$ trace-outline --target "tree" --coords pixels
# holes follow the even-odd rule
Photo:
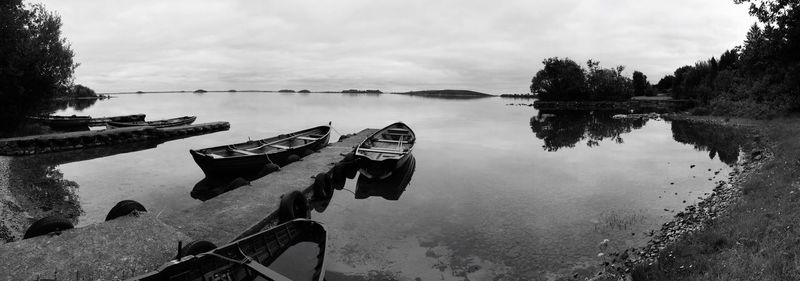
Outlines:
[[[587,73],[587,82],[589,99],[594,100],[612,100],[616,101],[627,100],[631,98],[633,94],[632,82],[629,78],[622,76],[625,66],[619,66],[609,69],[599,67],[599,62],[590,60],[586,62],[589,69]]]
[[[672,88],[674,78],[676,77],[672,75],[666,75],[666,76],[659,80],[655,87],[659,90],[661,91],[665,91]]]
[[[543,60],[544,68],[536,73],[532,80],[530,88],[532,93],[539,95],[540,100],[547,101],[582,100],[586,98],[586,80],[583,69],[576,63],[568,58],[560,59],[557,56]]]
[[[633,74],[632,78],[633,80],[633,84],[634,96],[643,96],[647,95],[647,92],[649,84],[647,81],[647,77],[643,73],[638,71],[634,71]]]
[[[34,109],[45,101],[57,95],[66,93],[72,82],[72,76],[77,65],[73,61],[74,54],[66,40],[61,37],[60,29],[62,24],[59,16],[46,10],[44,6],[39,4],[24,6],[21,0],[7,0],[0,3],[0,34],[4,37],[0,41],[0,99],[3,106],[0,110],[2,117],[12,120],[17,120]]]
[[[773,48],[773,58],[776,62],[789,63],[794,63],[800,61],[800,19],[800,1],[794,0],[734,0],[735,4],[750,3],[750,14],[757,17],[760,22],[764,24],[764,35],[770,42],[770,44]]]

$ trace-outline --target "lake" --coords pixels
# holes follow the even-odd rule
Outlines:
[[[268,137],[332,122],[335,132],[330,139],[367,128],[379,128],[401,120],[414,129],[418,139],[414,152],[416,163],[410,184],[392,200],[379,196],[355,199],[355,180],[348,180],[344,190],[337,191],[325,211],[312,213],[312,218],[325,224],[329,232],[328,280],[520,280],[552,279],[577,273],[589,274],[600,262],[598,243],[609,238],[611,248],[620,249],[643,245],[649,237],[645,235],[712,190],[718,180],[725,180],[739,154],[738,146],[719,132],[688,123],[657,120],[613,119],[610,112],[539,112],[531,107],[506,105],[515,101],[498,98],[455,100],[385,94],[381,95],[240,93],[181,93],[121,95],[91,105],[65,108],[56,113],[101,116],[146,113],[149,120],[196,114],[197,122],[230,121],[231,130],[158,144],[118,146],[87,156],[80,153],[4,158],[13,184],[38,187],[50,182],[63,187],[41,195],[63,200],[27,213],[57,211],[75,214],[78,227],[101,222],[114,203],[127,199],[139,201],[151,212],[166,214],[198,205],[200,201],[189,196],[193,186],[205,176],[189,155],[187,150]],[[37,201],[32,194],[21,201]]]

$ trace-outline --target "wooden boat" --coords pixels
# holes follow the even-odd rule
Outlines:
[[[188,125],[192,123],[196,120],[196,116],[185,116],[181,117],[168,119],[149,121],[125,122],[117,122],[111,121],[106,123],[106,127],[109,129],[118,128],[140,126],[150,126],[159,128],[180,126],[184,125]]]
[[[168,281],[172,280],[189,281],[224,280],[294,280],[323,281],[326,269],[327,233],[322,224],[306,219],[297,219],[279,225],[275,227],[235,241],[207,252],[187,256],[171,261],[154,271],[128,280],[138,280],[142,281],[161,280]]]
[[[105,126],[109,122],[133,122],[144,121],[146,114],[134,114],[130,115],[114,116],[94,118],[90,121],[89,126]]]
[[[259,140],[253,140],[245,142],[196,150],[190,150],[190,154],[207,176],[234,176],[254,174],[265,168],[267,164],[272,163],[279,166],[283,166],[327,145],[330,137],[330,124]]]
[[[408,161],[402,166],[393,172],[392,175],[382,179],[368,179],[363,173],[359,176],[356,184],[355,197],[357,199],[364,199],[370,197],[381,197],[385,199],[394,201],[398,200],[409,184],[415,171],[416,160],[413,155],[410,155]]]
[[[46,115],[44,116],[31,116],[27,117],[27,118],[49,126],[53,128],[67,128],[88,127],[89,123],[92,118],[89,116],[79,116],[75,115],[67,116]]]
[[[404,165],[411,154],[416,138],[414,132],[405,124],[401,122],[397,122],[386,127],[378,131],[363,141],[355,150],[356,162],[359,168],[360,173],[370,179],[382,179],[391,176],[394,170]]]

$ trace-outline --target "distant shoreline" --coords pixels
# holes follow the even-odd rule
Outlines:
[[[451,90],[429,90],[398,92],[381,92],[376,90],[370,91],[362,91],[354,92],[353,90],[333,91],[302,91],[290,92],[286,90],[195,90],[141,91],[129,92],[131,91],[119,92],[108,92],[100,93],[103,95],[125,95],[148,94],[180,94],[185,93],[194,94],[217,93],[271,93],[288,94],[297,93],[301,94],[310,93],[341,94],[394,94],[416,96],[447,98],[470,98],[499,97],[496,95],[467,90]]]

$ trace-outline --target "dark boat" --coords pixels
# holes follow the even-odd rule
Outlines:
[[[196,150],[190,150],[190,154],[207,176],[234,176],[255,174],[266,168],[267,164],[271,163],[279,166],[283,166],[302,157],[322,148],[327,145],[330,137],[330,124],[329,124],[261,140],[253,140],[245,142]]]
[[[386,127],[378,131],[363,141],[355,150],[356,162],[362,175],[372,179],[382,179],[391,176],[394,170],[404,165],[411,154],[416,138],[414,132],[405,124],[401,122],[397,122]]]
[[[354,193],[356,199],[364,199],[370,197],[381,197],[385,199],[394,201],[398,200],[409,184],[415,171],[416,160],[413,155],[410,155],[408,161],[402,166],[393,172],[392,175],[380,180],[370,179],[363,174],[359,176],[356,185],[356,189]]]
[[[105,126],[109,122],[133,122],[144,121],[146,114],[134,114],[130,115],[114,116],[94,118],[89,122],[89,126]]]
[[[327,234],[325,228],[319,223],[305,219],[297,219],[279,225],[275,227],[235,241],[207,252],[187,256],[171,261],[154,271],[128,280],[139,280],[143,281],[160,280],[200,281],[213,280],[297,280],[320,281],[324,280],[326,265],[325,258],[326,254]]]
[[[46,115],[44,116],[30,116],[26,118],[33,120],[46,125],[53,128],[81,128],[85,127],[88,128],[89,122],[93,119],[89,116],[79,116],[75,115],[67,116]]]
[[[159,128],[180,126],[184,125],[188,125],[192,123],[196,120],[196,116],[186,116],[182,117],[168,119],[149,121],[125,122],[116,122],[112,121],[105,123],[108,129],[128,127],[143,126],[150,126]]]

